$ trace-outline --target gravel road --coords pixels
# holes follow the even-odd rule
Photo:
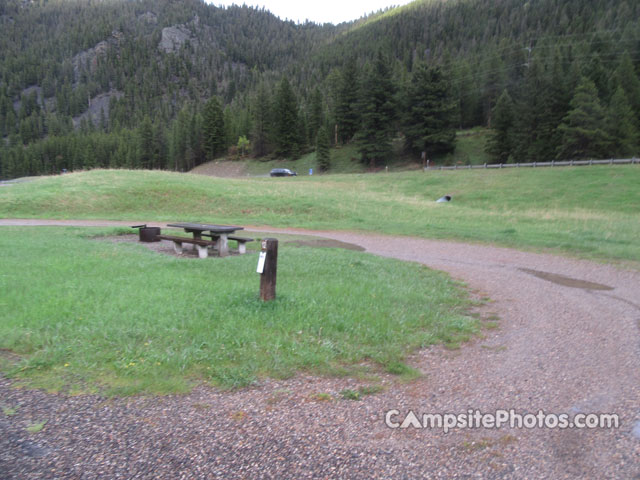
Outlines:
[[[0,404],[21,407],[12,415],[0,415],[0,479],[92,478],[238,478],[333,478],[358,479],[471,478],[547,478],[640,479],[640,272],[604,264],[490,246],[366,234],[249,228],[253,231],[314,235],[359,245],[374,254],[418,262],[446,272],[466,283],[477,295],[492,298],[484,313],[497,315],[499,327],[454,351],[435,347],[416,353],[411,362],[426,375],[406,385],[385,378],[386,390],[356,401],[342,399],[338,392],[363,384],[361,380],[301,376],[285,381],[266,381],[256,388],[224,393],[203,386],[184,396],[107,399],[96,396],[66,396],[13,388],[9,381],[0,377]],[[619,415],[619,428],[572,429],[456,428],[446,434],[437,429],[391,428],[385,425],[385,413],[390,410],[401,412],[391,420],[401,422],[409,410],[421,414],[444,413],[465,414],[470,409],[485,413],[513,409],[520,415],[543,412],[565,414],[612,413]],[[136,222],[47,222],[47,224],[128,225]],[[47,420],[39,433],[27,433],[26,426]],[[0,220],[0,224],[39,224],[43,222]]]

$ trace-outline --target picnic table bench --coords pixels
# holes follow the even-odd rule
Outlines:
[[[158,238],[174,241],[174,247],[178,253],[178,249],[182,253],[182,243],[191,243],[197,248],[201,258],[206,258],[206,254],[202,253],[201,250],[213,245],[217,250],[219,256],[223,257],[229,255],[228,240],[235,240],[238,244],[238,252],[242,254],[246,253],[246,243],[254,239],[236,236],[231,235],[238,230],[242,230],[244,227],[223,225],[214,225],[195,223],[178,223],[176,224],[168,224],[169,227],[183,228],[185,232],[193,234],[193,239],[182,237],[163,238],[164,234]],[[202,237],[210,237],[211,241],[202,239]]]
[[[208,258],[208,247],[211,246],[216,245],[216,241],[211,241],[193,238],[189,238],[185,237],[164,235],[158,235],[157,238],[173,242],[174,249],[177,254],[183,254],[183,249],[182,245],[185,243],[189,244],[193,244],[198,251],[199,258]]]
[[[236,241],[238,248],[238,253],[242,255],[246,253],[246,243],[254,241],[254,239],[252,238],[229,235],[227,237],[228,240]],[[210,234],[203,233],[201,237],[206,237],[210,238],[214,241],[217,241],[220,236],[219,234],[208,233]]]
[[[238,246],[238,251],[241,255],[246,253],[246,243],[254,241],[254,239],[245,237],[232,236],[228,236],[228,239],[231,240],[236,241]]]

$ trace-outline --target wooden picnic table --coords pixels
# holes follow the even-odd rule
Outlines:
[[[193,239],[201,240],[204,232],[209,232],[209,236],[215,241],[219,256],[224,257],[229,255],[228,237],[238,230],[243,230],[244,227],[224,225],[216,225],[196,223],[177,223],[166,225],[169,227],[183,228],[187,232],[193,234]]]

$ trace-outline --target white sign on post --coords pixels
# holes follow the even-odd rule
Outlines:
[[[267,252],[263,250],[260,254],[258,263],[257,268],[257,273],[263,274],[264,268]]]

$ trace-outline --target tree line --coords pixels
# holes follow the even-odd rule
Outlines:
[[[20,133],[9,134],[9,143],[0,151],[3,176],[9,177],[33,175],[85,168],[137,168],[187,171],[202,163],[227,154],[240,157],[250,152],[257,157],[294,158],[312,150],[319,150],[319,170],[330,169],[330,146],[356,142],[363,162],[374,169],[389,160],[392,140],[401,132],[404,136],[407,150],[419,155],[423,150],[430,156],[451,152],[454,147],[458,112],[448,79],[439,66],[420,64],[405,85],[398,85],[389,66],[391,61],[380,52],[375,60],[365,65],[360,72],[353,61],[338,75],[332,93],[332,110],[328,111],[328,103],[318,88],[305,102],[296,95],[286,75],[273,89],[262,83],[244,110],[224,105],[218,96],[211,96],[203,105],[186,104],[168,125],[145,116],[136,129],[121,128],[112,130],[106,121],[96,125],[91,121],[85,121],[77,132],[69,126],[36,142],[26,142]],[[42,129],[50,126],[45,118]]]
[[[8,0],[0,5],[0,174],[2,178],[95,167],[157,168],[185,171],[220,154],[264,158],[293,157],[315,149],[323,169],[330,168],[330,146],[356,142],[362,161],[374,169],[390,160],[392,140],[403,140],[407,156],[443,159],[455,148],[455,130],[484,125],[492,130],[487,150],[494,162],[634,155],[640,143],[640,28],[637,23],[640,5],[622,0],[543,0],[523,5],[517,0],[424,1],[341,26],[285,23],[263,10],[246,7],[216,8],[198,0],[74,2]],[[163,28],[178,25],[188,39],[171,53],[159,48]],[[89,108],[96,97],[109,93],[108,107],[96,112]]]

